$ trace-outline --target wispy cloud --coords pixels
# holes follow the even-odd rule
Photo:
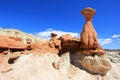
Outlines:
[[[74,37],[79,37],[79,33],[71,32],[67,32],[59,30],[55,30],[50,28],[46,30],[41,32],[40,32],[34,34],[42,38],[46,38],[49,39],[51,35],[49,34],[53,33],[56,33],[58,36],[59,37],[64,34],[70,34]]]
[[[112,37],[114,40],[115,41],[118,43],[120,43],[120,34],[115,35],[117,34],[113,35]]]
[[[106,39],[98,39],[98,40],[101,46],[102,44],[102,46],[112,43],[112,39],[108,38]]]
[[[112,38],[119,38],[120,37],[120,33],[119,35],[113,35]]]

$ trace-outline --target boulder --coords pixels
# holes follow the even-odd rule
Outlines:
[[[99,56],[95,54],[95,55],[88,54],[90,55],[88,55],[75,53],[74,54],[70,54],[70,59],[71,63],[77,67],[79,67],[79,68],[84,70],[92,74],[98,75],[102,75],[102,76],[107,74],[107,73],[111,68],[111,64],[109,58],[105,55],[103,55]]]
[[[111,67],[109,59],[103,56],[102,57],[98,57],[98,55],[94,55],[96,56],[82,56],[82,58],[80,60],[80,65],[86,70],[91,73],[96,74],[105,75],[111,68]]]

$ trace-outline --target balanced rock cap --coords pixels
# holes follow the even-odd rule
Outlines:
[[[87,14],[91,14],[92,16],[96,14],[96,10],[92,9],[94,8],[86,7],[88,8],[84,8],[81,12],[81,14],[86,15]]]

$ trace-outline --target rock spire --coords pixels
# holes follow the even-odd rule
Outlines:
[[[99,53],[103,54],[104,52],[104,51],[100,46],[98,42],[97,34],[96,30],[95,30],[93,25],[92,24],[92,18],[95,14],[97,12],[93,9],[88,7],[88,8],[83,9],[81,12],[85,17],[86,21],[82,31],[80,35],[81,35],[80,38],[81,42],[81,46],[80,47],[84,50],[89,51],[86,53]]]

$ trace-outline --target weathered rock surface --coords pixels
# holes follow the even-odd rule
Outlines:
[[[82,59],[80,61],[81,66],[83,67],[91,73],[96,74],[105,75],[111,68],[110,62],[108,58],[102,57],[98,57],[96,54],[93,58],[93,56],[88,56],[82,57]]]
[[[65,53],[60,57],[56,54],[46,53],[42,55],[31,53],[27,55],[22,54],[18,60],[12,65],[12,70],[8,72],[3,74],[4,73],[0,73],[0,80],[57,80],[55,79],[60,80],[103,80],[101,79],[106,80],[119,80],[119,65],[114,63],[112,65],[112,69],[106,74],[108,75],[103,76],[97,75],[93,75],[89,73],[84,70],[80,69],[80,68],[75,66],[70,63],[71,58],[69,53]],[[58,63],[59,65],[59,69],[54,68],[53,63]],[[77,56],[75,56],[77,60],[78,59]]]
[[[4,48],[17,49],[26,49],[27,46],[23,43],[22,42],[20,38],[16,38],[7,36],[1,36],[0,34],[0,48]]]
[[[9,51],[6,55],[4,54],[0,54],[0,69],[1,67],[0,71],[3,73],[8,72],[10,70],[12,70],[12,65],[10,64],[13,64],[17,58],[21,56],[21,53],[19,52],[15,52],[11,54]]]
[[[64,34],[66,35],[63,35],[58,38],[61,42],[61,47],[60,54],[63,53],[68,52],[72,52],[70,53],[75,52],[81,49],[79,48],[80,44],[80,39],[79,38],[75,38],[73,37],[69,34]]]
[[[101,75],[105,75],[111,68],[110,62],[108,58],[104,56],[100,56],[100,57],[97,55],[91,56],[93,55],[87,55],[75,54],[71,54],[71,63],[82,69],[83,69],[89,72],[89,73]]]
[[[56,53],[58,53],[58,50],[57,49],[53,47],[53,48],[50,47],[48,42],[46,43],[41,44],[41,42],[35,42],[37,43],[33,43],[31,46],[31,48],[34,50],[31,50],[35,53],[39,54],[43,54],[47,52]],[[42,46],[39,46],[40,45]]]
[[[27,34],[21,31],[14,29],[4,29],[0,28],[0,35],[7,36],[16,37],[14,38],[19,38],[23,41],[22,42],[26,44],[27,42],[31,41],[31,43],[33,43],[40,40],[41,38],[38,37],[31,34]]]
[[[39,41],[32,44],[31,45],[31,49],[35,51],[33,52],[44,53],[48,52],[53,53],[59,53],[59,51],[61,48],[61,41],[59,40],[57,40],[56,35],[57,37],[57,33],[54,37],[52,32],[51,37],[52,38],[48,41]]]
[[[61,50],[61,41],[57,39],[57,34],[53,33],[51,33],[51,38],[48,43],[50,44],[48,45],[52,48],[56,48],[57,50]]]
[[[10,64],[14,63],[14,60],[21,55],[21,52],[18,51],[22,51],[26,49],[27,47],[28,46],[24,44],[20,38],[17,38],[8,36],[4,36],[0,35],[0,67],[2,72],[5,72],[10,70],[11,69],[11,65]]]
[[[113,63],[111,64],[112,68],[111,69],[104,78],[106,79],[104,80],[119,80],[120,78],[119,74],[120,76],[120,67],[119,69],[120,63]]]

